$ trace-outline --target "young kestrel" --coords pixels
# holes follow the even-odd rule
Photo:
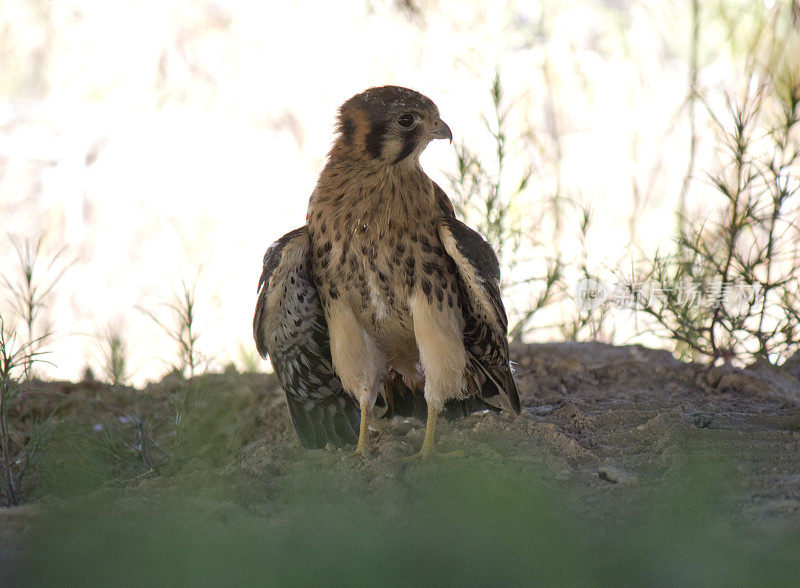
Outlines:
[[[260,355],[269,355],[286,396],[294,428],[306,448],[357,442],[357,453],[367,454],[369,418],[382,409],[385,415],[413,413],[423,394],[427,409],[427,425],[420,457],[434,455],[434,431],[438,413],[467,414],[472,410],[507,408],[518,414],[521,406],[509,364],[507,320],[499,289],[500,271],[495,253],[481,236],[456,219],[451,201],[420,167],[419,156],[432,139],[453,139],[432,100],[410,89],[394,86],[371,88],[347,100],[339,110],[338,133],[309,202],[306,225],[281,237],[266,251],[254,321],[254,336]]]

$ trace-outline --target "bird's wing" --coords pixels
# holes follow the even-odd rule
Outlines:
[[[455,263],[459,279],[459,294],[464,320],[464,340],[468,355],[468,364],[475,379],[476,392],[485,402],[497,407],[501,406],[520,414],[520,401],[510,368],[507,329],[508,322],[500,294],[500,270],[497,258],[490,245],[477,233],[451,215],[443,212],[440,217],[438,231],[446,252]],[[441,189],[436,185],[438,198],[446,197]]]
[[[306,227],[301,227],[283,236],[269,247],[265,255],[253,325],[254,336],[257,348],[262,358],[269,356],[280,384],[285,392],[293,426],[305,448],[324,447],[328,442],[339,446],[355,443],[358,437],[360,414],[353,398],[345,392],[333,366],[330,353],[328,328],[310,267],[309,240]]]

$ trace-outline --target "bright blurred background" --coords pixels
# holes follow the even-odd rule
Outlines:
[[[700,219],[715,209],[715,196],[708,175],[719,160],[719,141],[711,111],[747,88],[746,66],[763,46],[780,42],[786,56],[797,50],[797,4],[785,1],[671,0],[476,1],[472,0],[227,1],[181,0],[2,0],[0,16],[0,271],[8,277],[18,271],[14,243],[42,241],[41,272],[64,272],[45,301],[46,323],[51,330],[45,374],[66,379],[79,378],[87,366],[101,374],[103,337],[112,330],[124,340],[132,382],[160,377],[174,360],[175,345],[148,312],[169,322],[169,304],[186,284],[195,291],[197,343],[208,368],[216,369],[232,363],[242,369],[254,364],[251,323],[263,252],[274,239],[303,223],[307,201],[331,143],[336,108],[350,96],[374,85],[395,84],[411,87],[433,98],[455,135],[455,145],[469,145],[493,175],[492,83],[501,80],[507,134],[503,178],[511,186],[530,169],[532,175],[513,205],[525,231],[538,231],[529,275],[544,274],[543,259],[557,251],[566,262],[579,257],[597,273],[671,246],[681,210]],[[543,309],[523,332],[529,341],[564,337],[563,320],[576,306],[565,298]],[[427,149],[422,161],[429,174],[445,188],[458,168],[457,150],[440,141]],[[642,332],[629,326],[637,317],[620,313],[605,339],[624,343]],[[534,279],[508,303],[519,317],[543,287]],[[591,209],[592,224],[581,232],[582,213]],[[8,305],[0,307],[10,323],[13,314]],[[62,250],[51,271],[46,264]]]

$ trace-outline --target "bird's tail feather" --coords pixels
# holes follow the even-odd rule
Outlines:
[[[384,393],[378,396],[376,405],[379,410],[383,409],[382,418],[391,418],[395,416],[416,418],[423,421],[427,419],[427,404],[421,391],[412,391],[403,381],[401,377],[396,375],[384,386]],[[443,409],[443,416],[449,420],[466,417],[473,413],[485,410],[499,411],[500,407],[489,403],[476,394],[463,398],[455,398],[447,401]]]
[[[360,419],[360,413],[354,400],[346,395],[336,396],[314,403],[287,395],[287,402],[293,426],[304,448],[308,449],[323,448],[329,443],[339,447],[355,444],[358,438]]]
[[[492,406],[509,409],[516,414],[520,414],[521,406],[518,391],[509,367],[505,367],[498,369],[489,369],[470,352],[470,356],[473,365],[482,373],[485,379],[481,388],[480,395],[484,401]]]

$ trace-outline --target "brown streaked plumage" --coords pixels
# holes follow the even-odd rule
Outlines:
[[[453,138],[433,102],[417,92],[393,85],[370,89],[349,99],[340,108],[337,136],[309,203],[306,226],[286,235],[267,251],[254,324],[254,334],[261,355],[270,354],[289,403],[293,422],[305,446],[347,442],[354,437],[355,423],[360,421],[357,452],[367,452],[367,425],[376,402],[388,414],[413,413],[421,393],[427,406],[428,420],[421,456],[434,454],[433,437],[437,415],[445,408],[452,414],[466,414],[472,409],[505,407],[519,413],[519,399],[508,363],[507,321],[499,290],[499,268],[495,254],[482,237],[457,220],[448,197],[422,170],[418,157],[433,138]]]

